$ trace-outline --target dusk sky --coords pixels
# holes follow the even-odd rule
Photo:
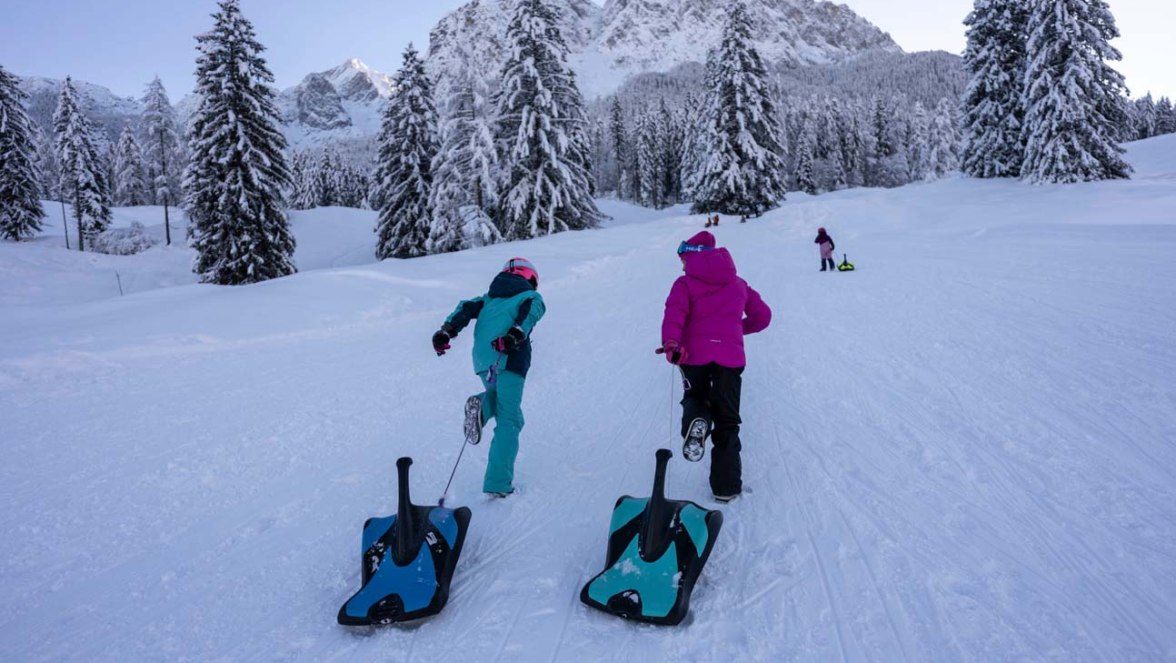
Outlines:
[[[214,0],[4,0],[0,20],[0,65],[17,74],[64,78],[66,74],[110,88],[119,95],[139,97],[146,83],[158,73],[175,101],[191,90],[195,56],[193,36],[211,27],[210,13],[216,8]],[[464,0],[351,0],[343,4],[318,0],[241,0],[244,13],[253,22],[281,89],[296,84],[308,73],[327,69],[355,56],[373,67],[392,74],[399,65],[401,52],[409,41],[426,50],[429,31],[442,16],[463,4]],[[1170,33],[1176,13],[1170,0],[1109,0],[1124,37],[1113,43],[1126,55],[1117,68],[1126,75],[1133,94],[1153,93],[1176,97],[1176,68],[1171,66]],[[964,48],[963,18],[973,6],[972,0],[844,0],[848,6],[890,34],[907,51],[940,49],[958,53]]]

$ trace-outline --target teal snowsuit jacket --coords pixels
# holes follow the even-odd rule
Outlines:
[[[445,322],[458,333],[474,319],[478,319],[474,329],[473,362],[475,373],[484,374],[498,361],[500,368],[525,377],[530,367],[531,359],[531,331],[545,312],[545,305],[542,297],[526,279],[519,275],[504,272],[495,277],[487,293],[474,299],[461,302]],[[492,341],[505,335],[510,328],[518,325],[526,335],[526,339],[516,351],[502,358],[492,346]]]

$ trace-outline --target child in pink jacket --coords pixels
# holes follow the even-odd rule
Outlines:
[[[819,245],[821,256],[821,272],[826,271],[826,264],[829,271],[836,271],[835,262],[833,256],[835,249],[835,245],[832,238],[827,233],[824,227],[818,229],[818,234],[814,242]]]
[[[737,275],[735,264],[726,248],[715,248],[715,237],[705,230],[682,243],[678,250],[685,274],[676,280],[666,301],[662,329],[662,351],[669,362],[681,367],[685,388],[682,425],[685,455],[694,461],[701,458],[706,436],[710,432],[713,445],[710,473],[710,484],[716,500],[727,502],[742,493],[739,427],[741,423],[740,412],[741,376],[746,364],[743,336],[763,331],[771,322],[771,310],[756,291]]]

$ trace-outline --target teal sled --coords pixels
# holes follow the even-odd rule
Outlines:
[[[688,615],[692,590],[712,550],[724,519],[720,511],[705,509],[692,502],[667,500],[664,495],[665,469],[673,454],[668,449],[659,449],[656,456],[657,460],[653,492],[649,498],[620,497],[615,506],[612,517],[605,570],[590,581],[581,591],[580,600],[589,606],[626,619],[661,625],[677,625]]]
[[[446,606],[451,582],[468,529],[471,513],[467,507],[452,509],[411,504],[409,490],[409,470],[412,458],[400,458],[397,463],[399,486],[399,503],[396,515],[370,519],[365,523],[362,536],[361,589],[340,608],[337,619],[340,624],[350,626],[384,625],[417,620],[438,614]]]

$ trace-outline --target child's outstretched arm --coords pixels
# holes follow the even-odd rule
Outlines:
[[[456,308],[452,314],[448,317],[443,325],[443,329],[447,327],[446,331],[452,336],[455,336],[470,323],[473,319],[477,318],[485,304],[485,296],[480,296],[474,299],[462,301]]]
[[[545,303],[541,296],[537,293],[532,296],[527,298],[520,306],[519,313],[515,325],[519,327],[529,336],[535,326],[545,313]]]
[[[769,326],[772,318],[772,312],[770,308],[763,300],[759,293],[749,286],[747,302],[745,306],[745,316],[742,322],[744,335],[754,334],[764,330]]]

